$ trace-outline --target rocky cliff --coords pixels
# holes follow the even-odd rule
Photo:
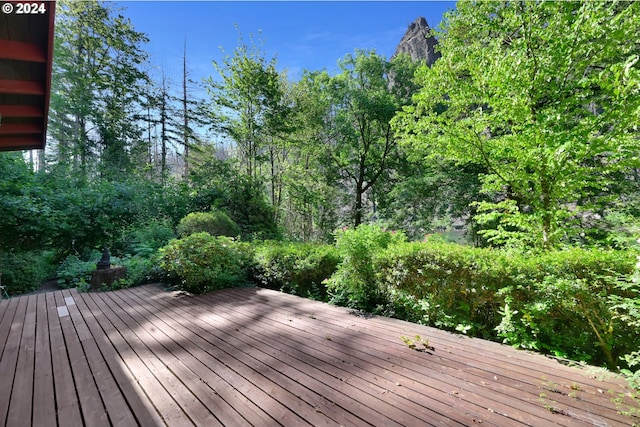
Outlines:
[[[430,33],[431,30],[425,18],[420,17],[410,24],[408,28],[397,47],[393,57],[401,53],[408,53],[413,60],[425,60],[430,67],[441,55],[434,50],[437,44],[437,40]]]

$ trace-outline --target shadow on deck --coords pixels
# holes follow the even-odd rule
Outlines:
[[[479,339],[473,339],[406,322],[378,317],[366,318],[350,314],[350,310],[260,288],[229,289],[199,296],[184,296],[153,284],[114,292],[84,293],[68,290],[19,297],[0,302],[0,425],[123,425],[274,426],[325,425],[368,426],[481,425],[512,426],[585,425],[608,426],[632,425],[635,420],[620,414],[615,399],[629,392],[625,382],[593,367],[567,367],[548,358]],[[420,352],[406,347],[400,336],[426,336],[432,349]]]

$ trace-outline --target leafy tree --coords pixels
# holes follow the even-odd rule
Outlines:
[[[394,119],[394,129],[401,133],[404,146],[426,152],[426,162],[442,158],[461,164],[473,163],[485,166],[487,172],[481,175],[482,189],[492,200],[477,203],[476,220],[483,224],[496,223],[497,228],[484,230],[485,237],[494,242],[517,241],[549,249],[580,229],[574,225],[580,216],[607,202],[614,174],[636,164],[638,144],[637,128],[640,99],[637,34],[640,29],[640,5],[632,2],[523,2],[460,2],[456,11],[447,13],[439,43],[442,56],[432,68],[422,67],[415,77],[422,88],[414,98],[415,105],[407,108]]]
[[[291,163],[289,157],[294,147],[292,136],[298,126],[296,122],[299,117],[295,103],[294,85],[289,82],[285,73],[280,73],[278,77],[278,89],[274,92],[265,115],[265,148],[268,165],[268,179],[270,200],[275,212],[277,223],[283,200],[284,182],[284,176]]]
[[[311,240],[333,240],[332,232],[336,228],[338,220],[337,212],[340,206],[339,191],[335,184],[337,177],[329,163],[322,141],[324,140],[324,116],[325,106],[315,90],[313,80],[310,75],[290,85],[287,94],[293,106],[288,112],[290,121],[296,125],[287,129],[286,138],[281,139],[282,154],[279,169],[278,183],[281,187],[280,202],[276,207],[280,209],[279,218],[289,237],[306,241]]]
[[[0,250],[31,249],[47,241],[43,233],[46,228],[49,210],[47,206],[32,196],[39,191],[34,174],[25,162],[21,154],[17,152],[10,153],[0,153],[0,218]]]
[[[353,223],[356,227],[363,222],[365,203],[365,193],[386,177],[392,168],[391,164],[396,156],[396,137],[390,126],[390,121],[407,97],[398,88],[407,88],[406,82],[400,81],[401,77],[407,77],[408,73],[393,72],[396,65],[400,71],[408,65],[405,59],[390,62],[372,51],[356,50],[355,55],[348,54],[339,63],[341,73],[331,77],[326,71],[309,75],[312,80],[316,97],[324,108],[322,114],[324,133],[323,143],[326,155],[330,157],[333,165],[344,184],[353,197]],[[389,79],[393,74],[393,85]]]
[[[425,163],[402,157],[392,179],[379,190],[376,198],[379,217],[390,227],[404,230],[412,238],[422,239],[428,233],[450,231],[455,228],[453,223],[466,224],[467,239],[475,239],[474,225],[471,220],[475,212],[473,203],[482,200],[478,175],[486,170],[482,166],[473,164],[458,165],[445,161]]]
[[[221,63],[214,61],[214,65],[220,76],[220,81],[209,78],[207,82],[214,106],[214,120],[218,129],[235,143],[239,151],[239,156],[246,175],[252,179],[257,179],[259,175],[259,167],[264,154],[264,146],[270,129],[275,123],[278,117],[280,101],[282,97],[280,76],[276,69],[276,59],[267,60],[262,52],[252,42],[250,46],[245,45],[240,37],[239,43],[232,56],[227,55]]]
[[[131,168],[130,154],[135,151],[141,133],[135,114],[140,107],[144,83],[149,79],[141,67],[148,57],[140,46],[148,40],[145,35],[135,30],[128,19],[113,8],[96,1],[75,2],[61,1],[58,5],[52,86],[50,133],[56,148],[54,161],[87,171],[91,161],[100,160],[102,173],[114,176]]]
[[[268,203],[262,181],[251,177],[240,171],[234,160],[217,160],[212,152],[201,161],[192,163],[192,169],[190,179],[191,211],[200,212],[218,209],[225,211],[239,226],[243,238],[277,238],[279,234],[272,206]],[[203,151],[207,149],[213,151],[212,147],[203,147]]]

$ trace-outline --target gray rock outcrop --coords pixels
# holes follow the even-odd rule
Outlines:
[[[431,30],[425,18],[420,17],[410,24],[408,28],[397,47],[395,52],[394,57],[401,53],[408,53],[413,61],[420,60],[425,60],[430,67],[440,56],[440,53],[435,51],[435,47],[437,44],[437,39],[430,34]]]

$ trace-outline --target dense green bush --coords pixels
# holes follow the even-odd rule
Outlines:
[[[157,252],[158,249],[166,245],[171,239],[175,237],[173,228],[168,220],[151,220],[146,223],[140,225],[134,228],[127,233],[127,243],[126,253],[135,255],[139,255],[143,257],[150,257]]]
[[[324,282],[334,273],[340,260],[339,256],[335,247],[331,245],[323,245],[304,243],[287,243],[266,241],[256,247],[255,260],[256,264],[252,272],[252,279],[260,286],[315,299],[326,301],[328,296]]]
[[[12,253],[0,252],[0,273],[2,273],[1,282],[9,295],[18,295],[24,293],[31,292],[37,289],[43,281],[53,276],[55,272],[52,262],[53,251],[25,251]]]
[[[236,161],[230,160],[217,160],[214,155],[197,167],[191,170],[189,191],[191,211],[206,211],[216,209],[224,210],[239,225],[241,238],[246,241],[255,240],[278,239],[281,235],[276,222],[276,213],[273,206],[269,203],[264,190],[264,183],[259,179],[238,172]]]
[[[621,321],[633,331],[640,334],[640,257],[638,257],[639,262],[636,265],[636,270],[629,280],[621,281],[618,285],[626,295],[613,295],[608,298],[613,305],[612,310],[617,321]],[[631,386],[637,391],[636,399],[640,402],[640,347],[637,342],[630,341],[628,347],[630,351],[623,356],[625,366],[622,371],[627,377]]]
[[[223,288],[244,285],[248,282],[248,273],[252,263],[252,249],[247,243],[239,242],[224,236],[212,236],[205,232],[191,234],[183,238],[173,240],[166,246],[160,249],[160,267],[165,274],[168,281],[178,289],[192,293],[201,293]]]
[[[91,279],[91,273],[97,268],[96,263],[101,257],[101,253],[94,251],[87,257],[82,259],[76,255],[68,255],[60,265],[57,270],[58,284],[59,288],[72,288],[88,284]]]
[[[236,237],[240,235],[240,229],[236,223],[232,220],[223,211],[213,211],[211,212],[193,212],[189,214],[180,221],[177,227],[177,232],[181,237],[185,237],[191,234],[202,232],[206,232],[213,236],[219,236]]]
[[[403,242],[407,239],[404,234],[386,230],[378,226],[364,224],[355,229],[343,229],[336,232],[336,246],[338,253],[342,259],[337,270],[327,281],[327,289],[330,294],[333,303],[370,311],[378,312],[382,311],[388,302],[388,296],[385,288],[379,286],[376,277],[373,261],[375,254],[394,244]]]
[[[121,279],[110,289],[118,289],[141,285],[146,283],[150,283],[161,279],[161,274],[158,265],[158,261],[156,256],[149,257],[138,255],[132,255],[134,256],[114,257],[111,258],[112,265],[122,266],[126,268],[126,279]]]
[[[372,258],[379,287],[386,288],[391,296],[395,316],[450,330],[454,330],[556,355],[615,367],[621,356],[640,346],[638,333],[616,314],[611,296],[627,296],[631,293],[618,286],[618,281],[633,272],[634,258],[629,252],[577,249],[551,252],[539,255],[475,248],[437,242],[396,244]]]
[[[413,242],[389,247],[386,251],[378,253],[374,259],[377,280],[392,296],[394,310],[391,315],[449,330],[454,330],[477,336],[490,337],[495,335],[494,329],[500,321],[498,311],[502,304],[496,296],[497,291],[508,284],[508,277],[505,273],[508,258],[500,252],[493,250],[482,250],[460,245],[442,242]]]
[[[122,266],[126,268],[127,272],[126,278],[120,280],[109,287],[105,287],[101,290],[111,290],[125,288],[143,284],[160,279],[157,256],[130,255],[126,255],[122,257],[111,256],[111,266]],[[66,257],[57,269],[58,285],[61,288],[69,288],[78,287],[82,289],[88,289],[91,280],[92,272],[96,270],[96,263],[101,257],[101,253],[97,251],[91,251],[84,256],[70,255]]]

